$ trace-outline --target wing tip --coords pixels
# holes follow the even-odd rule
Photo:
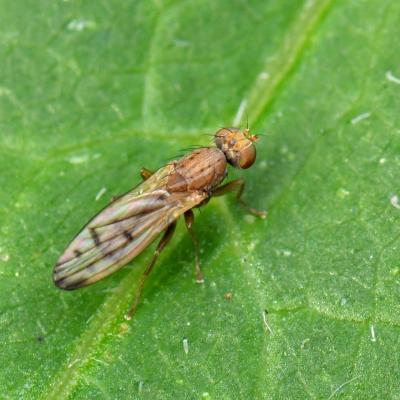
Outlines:
[[[83,286],[85,286],[84,282],[80,281],[81,282],[75,282],[68,277],[60,278],[56,270],[57,266],[56,266],[53,272],[53,283],[60,289],[66,290],[69,291],[77,289]]]

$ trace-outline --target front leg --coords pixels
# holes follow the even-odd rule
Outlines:
[[[248,211],[252,214],[264,219],[267,215],[267,211],[258,210],[251,207],[245,202],[241,199],[244,189],[245,185],[245,181],[242,179],[237,179],[219,187],[212,192],[212,196],[216,196],[216,197],[224,195],[229,192],[237,190],[236,198],[241,206],[242,206]]]

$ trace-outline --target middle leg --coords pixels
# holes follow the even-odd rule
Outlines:
[[[153,172],[146,168],[142,168],[140,172],[141,178],[142,176],[143,181],[147,180],[152,174],[153,176]]]

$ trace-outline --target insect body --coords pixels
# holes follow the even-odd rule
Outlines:
[[[141,279],[135,301],[128,314],[129,319],[135,312],[145,280],[150,273],[160,253],[172,237],[178,218],[183,215],[195,248],[196,277],[198,282],[204,281],[200,266],[198,252],[198,243],[193,230],[194,215],[191,208],[199,207],[207,202],[211,196],[219,196],[236,189],[239,202],[254,214],[265,218],[266,213],[249,207],[240,199],[244,188],[244,180],[238,179],[220,186],[227,174],[228,163],[238,168],[248,168],[254,163],[256,156],[254,141],[258,138],[250,134],[248,130],[240,131],[235,128],[224,128],[217,131],[214,139],[216,146],[197,149],[179,160],[171,162],[154,173],[144,169],[140,173],[145,181],[129,192],[116,199],[89,222],[72,241],[59,259],[54,269],[53,278],[56,285],[62,289],[71,290],[89,285],[111,274],[129,262],[146,248],[160,233],[164,232],[151,261]]]

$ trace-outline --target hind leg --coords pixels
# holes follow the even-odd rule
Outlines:
[[[189,210],[184,213],[185,223],[191,237],[193,244],[195,252],[195,262],[196,278],[196,282],[199,283],[203,283],[204,281],[204,276],[202,272],[200,267],[199,256],[199,246],[197,238],[193,229],[194,217],[193,210]]]
[[[130,320],[136,311],[138,305],[140,301],[141,294],[143,290],[145,283],[153,268],[156,262],[158,257],[162,251],[172,238],[176,226],[176,222],[173,222],[165,231],[157,247],[149,264],[143,274],[139,283],[134,303],[133,303],[128,312],[125,316],[125,319]]]

